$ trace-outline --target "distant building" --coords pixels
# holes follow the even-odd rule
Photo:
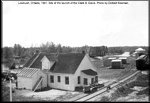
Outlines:
[[[107,52],[108,54],[108,48],[105,46],[99,46],[95,47],[90,47],[89,54],[89,56],[93,57],[100,56],[105,56],[106,54]]]
[[[138,49],[137,48],[133,54],[136,58],[137,58],[142,55],[145,54],[145,49],[139,48]]]
[[[114,69],[122,69],[122,60],[118,59],[114,59],[116,60],[112,60],[111,63],[111,68]]]
[[[136,60],[136,66],[137,70],[142,70],[140,71],[149,70],[150,66],[150,62],[149,57],[148,55],[143,55],[139,56]]]
[[[127,64],[127,57],[122,57],[118,58],[118,59],[122,60],[122,64]]]

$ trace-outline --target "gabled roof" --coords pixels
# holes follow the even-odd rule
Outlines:
[[[41,61],[44,56],[45,56],[51,61],[55,61],[56,59],[56,54],[55,53],[49,54],[47,54],[42,52],[38,54],[37,53],[33,55],[34,56],[30,59],[29,60],[24,66],[24,67],[37,68],[42,68],[42,62]]]
[[[140,56],[135,60],[144,59],[146,58],[146,55],[142,55]]]
[[[56,61],[57,55],[56,53],[53,53],[49,54],[45,54],[46,56],[49,60],[50,61]]]
[[[91,69],[86,69],[88,70],[82,70],[82,72],[88,75],[94,76],[97,75],[97,72],[96,72]]]
[[[41,70],[34,68],[25,68],[21,70],[20,73],[17,74],[17,76],[28,77],[33,77],[33,75],[37,73],[37,72]]]
[[[35,54],[25,65],[24,67],[37,68],[42,68],[42,63],[41,61],[44,56],[45,56],[51,61],[55,61],[55,62],[51,69],[51,72],[56,73],[65,73],[74,74],[81,62],[85,55],[86,54],[80,53],[61,53],[57,55],[56,53],[47,54],[45,53],[40,53],[39,55]]]
[[[41,60],[44,56],[44,54],[42,53],[40,53],[36,60],[32,63],[34,64],[31,64],[30,68],[42,68],[42,64]]]
[[[65,54],[59,54],[57,58],[57,60],[54,66],[53,68],[52,66],[53,70],[52,72],[57,73],[63,73],[74,74],[80,64],[83,59],[85,55],[86,54],[78,53],[69,53]]]

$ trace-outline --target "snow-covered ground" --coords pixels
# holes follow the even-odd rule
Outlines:
[[[61,99],[58,97],[65,98],[63,97],[68,98],[65,96],[69,95],[70,96],[77,95],[80,93],[78,92],[66,91],[54,89],[51,89],[51,90],[36,92],[35,92],[27,90],[17,90],[17,95],[23,96],[26,97],[31,97],[35,99],[36,101],[36,99],[47,100],[53,100],[51,101],[59,99]]]
[[[52,90],[45,91],[37,92],[29,92],[24,94],[24,96],[28,97],[39,98],[45,99],[52,100],[58,97],[66,94],[66,91],[64,91],[52,89]]]

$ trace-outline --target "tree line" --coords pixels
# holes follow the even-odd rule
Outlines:
[[[21,59],[20,63],[23,64],[30,58],[34,55],[35,51],[38,50],[42,52],[51,53],[77,53],[88,52],[91,46],[86,45],[81,47],[77,47],[63,46],[61,44],[57,44],[57,45],[52,42],[48,42],[44,44],[42,44],[38,47],[31,47],[27,48],[23,47],[19,44],[16,44],[12,47],[3,47],[2,50],[2,63],[6,64],[9,68],[11,66],[14,61],[14,57],[16,56],[21,57]],[[112,54],[117,54],[115,53],[121,54],[126,51],[128,51],[132,53],[139,47],[137,46],[129,47],[125,46],[127,47],[109,47],[105,50],[107,50],[107,53]],[[148,51],[148,47],[143,47],[145,46],[141,47],[146,50],[147,51]]]

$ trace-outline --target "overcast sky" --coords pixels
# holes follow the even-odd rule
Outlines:
[[[111,4],[107,5],[103,4],[62,4],[56,4],[38,5],[18,4],[18,1],[3,1],[3,27],[2,42],[3,46],[14,46],[14,44],[20,44],[24,47],[37,46],[48,41],[57,44],[59,43],[64,46],[73,46],[71,47],[88,45],[91,46],[99,46],[103,45],[108,46],[148,46],[148,1],[128,1],[128,4]]]

